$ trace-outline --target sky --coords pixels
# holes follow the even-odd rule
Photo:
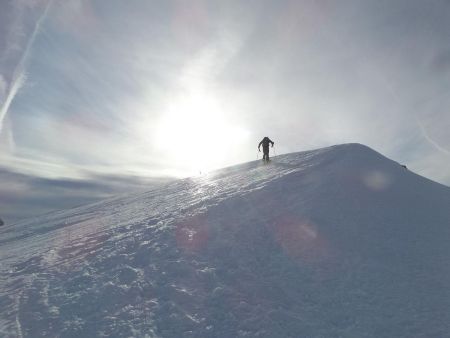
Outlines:
[[[136,186],[144,179],[159,177],[187,177],[230,165],[258,159],[257,144],[265,135],[275,141],[275,154],[300,151],[348,142],[362,143],[407,166],[411,170],[443,184],[450,185],[450,20],[450,1],[446,0],[339,0],[178,1],[162,0],[103,1],[97,0],[0,0],[0,165],[3,179],[0,188],[0,201],[13,197],[21,201],[20,207],[8,206],[11,215],[20,216],[30,203],[23,198],[31,189],[39,199],[42,181],[49,190],[62,181],[77,182],[93,188],[86,194],[97,193],[97,183],[133,181]],[[55,190],[50,205],[56,206],[60,190]],[[24,184],[17,185],[17,177],[25,177]]]

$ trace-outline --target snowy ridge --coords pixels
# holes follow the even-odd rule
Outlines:
[[[0,230],[0,337],[241,337],[450,337],[450,189],[416,175],[367,147],[354,143],[306,152],[277,156],[269,166],[256,161],[220,170],[207,176],[177,181],[145,193],[112,199],[87,206],[34,218]]]

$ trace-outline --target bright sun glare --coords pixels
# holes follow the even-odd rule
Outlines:
[[[192,93],[173,102],[157,124],[156,139],[156,144],[159,149],[170,162],[184,171],[189,175],[207,171],[224,165],[235,147],[246,138],[248,133],[244,129],[234,126],[227,121],[225,113],[216,99],[205,94],[197,93]]]

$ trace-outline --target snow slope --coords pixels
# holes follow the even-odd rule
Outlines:
[[[118,198],[63,212],[52,213],[0,229],[0,337],[363,337],[450,337],[450,189],[412,173],[367,147],[357,144],[347,144],[312,151],[278,156],[268,166],[256,161],[221,170],[207,176],[177,181],[145,193]]]

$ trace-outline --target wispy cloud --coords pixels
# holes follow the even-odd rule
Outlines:
[[[419,0],[407,2],[364,2],[349,0],[340,5],[330,2],[268,0],[256,2],[229,1],[223,2],[194,1],[136,0],[131,3],[84,0],[54,1],[53,5],[46,0],[32,1],[19,0],[14,8],[7,48],[0,48],[0,95],[2,99],[0,122],[5,130],[10,122],[13,127],[16,150],[7,161],[18,170],[47,172],[50,177],[77,177],[78,169],[83,168],[100,173],[137,173],[149,175],[173,172],[184,175],[188,166],[198,166],[203,159],[218,167],[253,159],[258,141],[267,134],[276,141],[277,153],[297,151],[344,142],[362,142],[408,165],[416,158],[423,159],[423,166],[429,165],[427,153],[445,156],[450,144],[442,126],[449,104],[443,99],[433,106],[427,106],[427,102],[435,102],[438,95],[444,97],[448,79],[448,61],[447,34],[450,24],[448,7],[441,3],[426,6]],[[221,142],[228,137],[234,140],[239,129],[248,131],[244,142]],[[28,18],[33,3],[35,15]],[[45,34],[39,34],[45,19]],[[415,122],[421,116],[422,127]],[[4,20],[0,12],[0,27]],[[170,152],[164,146],[171,143]]]

